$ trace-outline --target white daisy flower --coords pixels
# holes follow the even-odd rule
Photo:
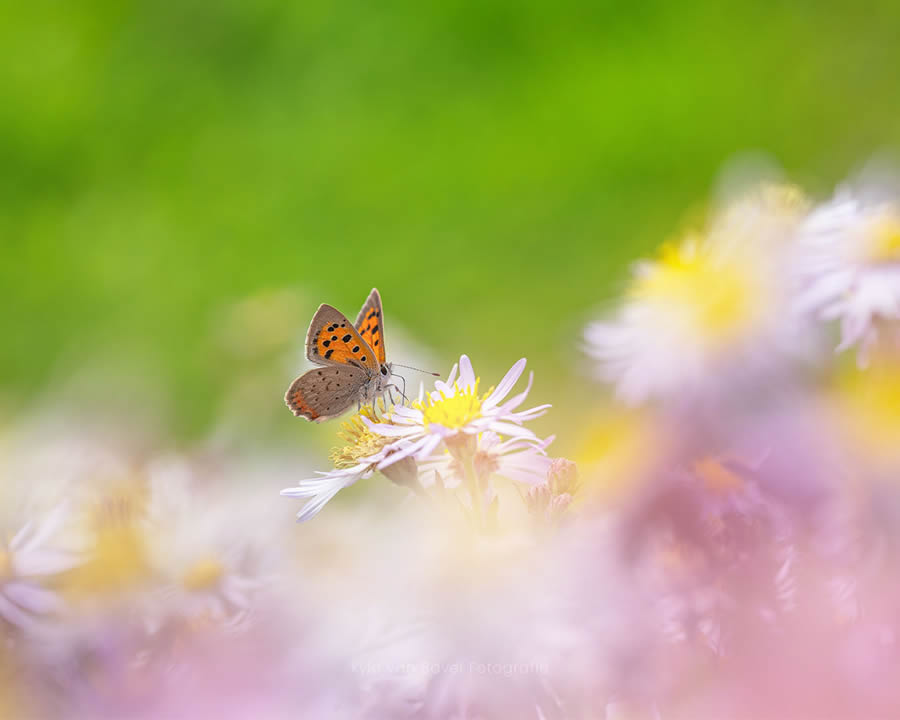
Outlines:
[[[734,379],[736,373],[764,369],[780,358],[807,348],[795,324],[785,317],[781,300],[787,295],[779,261],[789,235],[799,221],[805,207],[794,190],[769,188],[729,207],[716,218],[706,236],[689,235],[680,244],[664,246],[656,260],[639,264],[623,305],[611,320],[590,325],[585,332],[588,353],[597,360],[596,373],[601,380],[614,383],[619,398],[633,406],[651,398],[667,398],[697,391],[713,378]]]
[[[338,435],[346,444],[332,449],[331,458],[334,465],[334,470],[316,473],[319,477],[302,480],[297,486],[282,490],[281,495],[289,497],[310,498],[297,515],[297,520],[301,522],[314,517],[338,492],[362,479],[367,479],[377,470],[384,470],[389,479],[399,484],[408,484],[415,476],[415,468],[404,463],[394,467],[394,462],[387,461],[412,444],[404,439],[392,439],[369,429],[380,427],[383,421],[377,421],[370,408],[364,407],[358,415],[343,423]]]
[[[386,422],[376,423],[364,417],[363,421],[372,433],[406,441],[407,445],[398,449],[380,463],[380,470],[409,456],[421,460],[432,454],[443,441],[452,453],[461,443],[468,444],[475,441],[479,434],[487,432],[536,443],[540,441],[532,431],[523,427],[523,423],[543,415],[550,406],[546,404],[520,411],[516,409],[526,400],[534,380],[531,372],[525,390],[509,399],[505,400],[523,373],[527,361],[523,358],[516,362],[496,387],[483,394],[479,392],[480,379],[476,377],[471,363],[467,355],[462,355],[458,364],[454,366],[446,382],[436,381],[434,391],[427,394],[420,393],[420,398],[409,407],[396,408],[389,415]]]
[[[67,517],[67,511],[64,506],[59,506],[41,518],[34,517],[19,527],[8,542],[0,542],[0,619],[27,631],[40,630],[41,619],[62,610],[62,601],[58,595],[45,587],[46,581],[52,576],[75,567],[82,559],[77,552],[62,549],[58,543],[60,532]]]
[[[893,332],[896,340],[900,315],[900,202],[845,189],[838,192],[834,199],[815,210],[803,225],[798,240],[795,267],[800,288],[796,301],[799,314],[812,314],[824,321],[839,320],[841,328],[840,351],[856,346],[860,348],[860,362],[865,365],[868,350],[885,331]]]

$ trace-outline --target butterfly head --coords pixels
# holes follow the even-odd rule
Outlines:
[[[391,382],[393,376],[391,363],[385,363],[380,365],[379,371],[375,376],[376,389],[379,394],[383,393]]]

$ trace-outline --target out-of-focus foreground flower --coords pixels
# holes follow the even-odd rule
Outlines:
[[[111,433],[91,434],[73,424],[65,435],[23,422],[2,434],[3,502],[0,519],[0,718],[422,718],[647,719],[892,717],[900,703],[895,677],[900,655],[900,367],[892,199],[810,202],[794,189],[762,187],[713,212],[705,226],[641,266],[620,305],[586,329],[587,350],[604,385],[594,389],[583,447],[574,461],[551,455],[554,438],[536,434],[542,421],[573,429],[541,404],[522,409],[533,392],[521,359],[492,387],[478,376],[465,354],[445,379],[404,406],[366,408],[340,425],[329,469],[312,476],[305,458],[248,458],[203,448],[180,454],[137,450]],[[852,345],[864,350],[860,366],[833,351]],[[341,490],[365,483],[366,495]],[[303,499],[297,525],[293,498]],[[549,396],[539,380],[533,394]]]

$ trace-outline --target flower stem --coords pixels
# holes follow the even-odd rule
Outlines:
[[[482,504],[481,491],[479,479],[474,469],[474,457],[470,454],[463,463],[466,479],[471,497],[472,505],[476,526],[479,531],[484,529],[484,519],[481,504]]]

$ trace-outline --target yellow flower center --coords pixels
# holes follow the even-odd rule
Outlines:
[[[144,534],[140,526],[145,510],[146,497],[142,489],[126,488],[113,493],[91,508],[87,518],[88,530],[93,536],[93,550],[85,563],[69,572],[67,577],[69,589],[78,594],[90,594],[116,591],[133,587],[149,577],[150,572],[145,544]]]
[[[478,390],[480,378],[473,385],[460,388],[458,383],[455,384],[455,393],[449,396],[441,391],[439,399],[435,399],[430,395],[422,402],[413,403],[413,407],[420,409],[423,414],[423,423],[426,429],[432,423],[438,424],[449,429],[460,429],[481,416],[481,410],[483,402],[492,392],[493,388],[483,395],[479,395]]]
[[[892,211],[887,211],[873,222],[868,235],[869,240],[868,257],[871,262],[880,263],[900,262],[900,215]]]
[[[190,591],[199,591],[208,590],[214,587],[218,584],[225,572],[223,565],[218,561],[213,558],[207,558],[196,563],[183,575],[182,582],[185,588]]]
[[[332,448],[329,457],[336,469],[347,469],[355,467],[363,460],[379,452],[383,447],[391,442],[391,438],[371,432],[362,420],[363,415],[373,422],[380,422],[375,416],[373,409],[369,406],[364,406],[358,415],[352,417],[349,421],[343,422],[337,436],[346,444]]]
[[[674,321],[709,344],[726,343],[743,333],[758,317],[760,301],[764,298],[760,282],[751,269],[751,265],[736,258],[725,260],[715,257],[695,243],[690,241],[679,246],[664,246],[656,263],[642,276],[636,279],[631,289],[631,296],[640,301],[653,303],[672,315]]]
[[[840,418],[849,426],[849,431],[859,444],[875,455],[896,457],[898,452],[897,439],[900,435],[900,366],[896,358],[884,358],[876,357],[868,370],[848,369],[838,382]]]

